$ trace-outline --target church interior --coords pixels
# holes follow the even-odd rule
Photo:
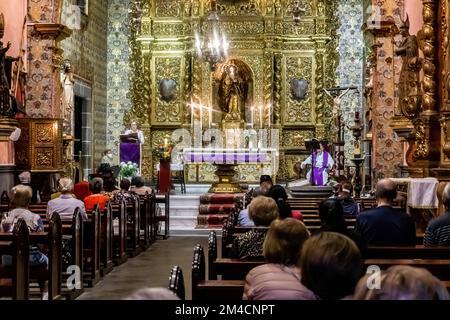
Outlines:
[[[450,1],[444,0],[0,0],[0,257],[0,297],[12,300],[224,300],[450,300],[450,62],[449,45]],[[378,277],[381,287],[370,286],[370,277]]]

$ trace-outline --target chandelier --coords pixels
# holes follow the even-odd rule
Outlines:
[[[211,10],[206,18],[207,22],[207,29],[205,34],[202,38],[199,33],[195,33],[195,39],[196,55],[198,59],[209,63],[211,71],[215,70],[217,64],[227,60],[229,45],[220,27],[219,17],[217,13],[216,2],[215,0],[211,0]]]

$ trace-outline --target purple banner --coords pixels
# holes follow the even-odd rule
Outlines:
[[[126,164],[129,160],[130,161],[137,164],[139,169],[140,165],[140,144],[136,143],[120,143],[120,162],[125,162]]]

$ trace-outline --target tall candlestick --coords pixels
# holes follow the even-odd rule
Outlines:
[[[202,130],[203,122],[202,124],[203,118],[203,106],[204,105],[200,104],[200,131],[202,134]],[[203,133],[202,136],[203,138]]]
[[[254,107],[251,107],[251,115],[250,120],[252,130],[254,127]]]
[[[194,127],[194,106],[192,100],[191,102],[191,123],[193,129]]]
[[[262,106],[260,106],[259,109],[259,113],[260,129],[264,128],[263,127],[262,114]]]
[[[210,130],[212,126],[212,108],[210,105],[208,109],[209,115],[208,117],[209,121],[208,126]]]
[[[268,127],[270,130],[271,124],[271,104],[269,104],[268,107]]]

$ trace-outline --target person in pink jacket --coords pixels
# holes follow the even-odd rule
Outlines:
[[[303,223],[293,218],[287,218],[282,220],[276,220],[272,223],[265,239],[263,247],[264,257],[267,263],[253,269],[247,274],[243,297],[244,300],[315,300],[315,295],[300,283],[300,269],[298,268],[301,249],[303,244],[309,237],[309,232]]]

